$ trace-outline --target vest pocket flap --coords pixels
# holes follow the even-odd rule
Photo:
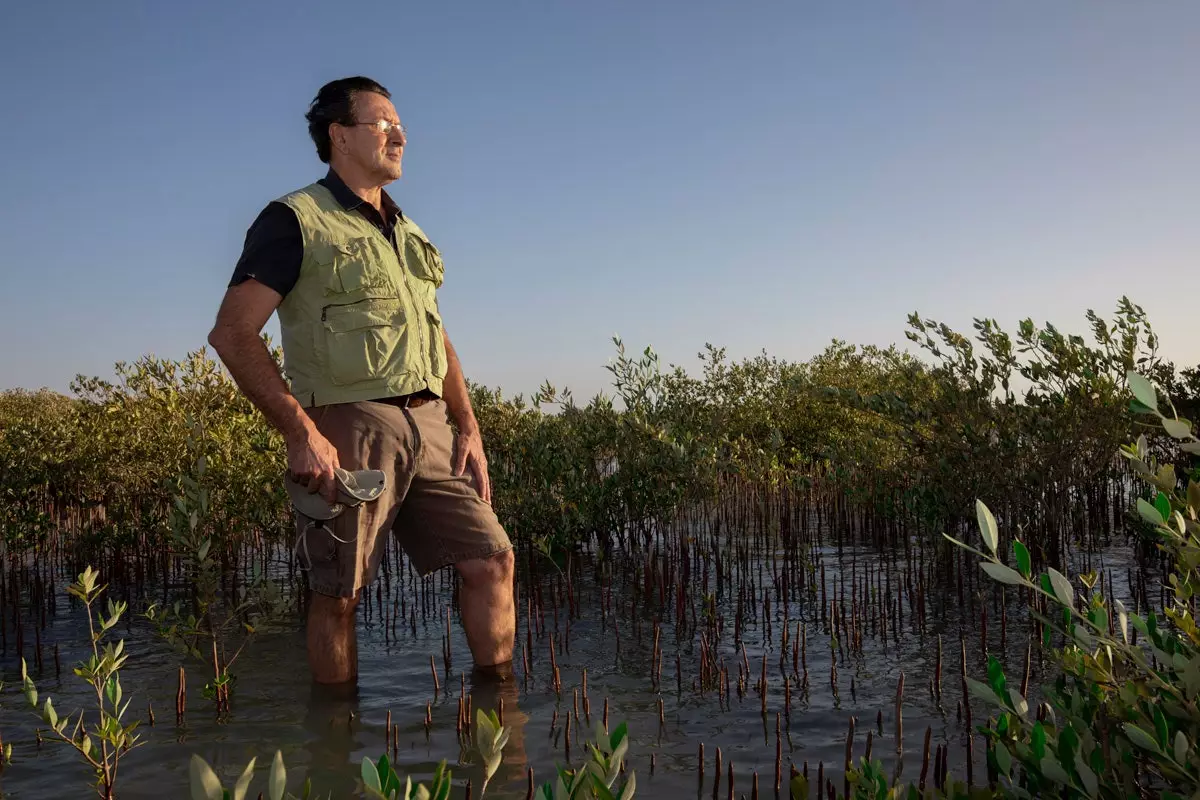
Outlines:
[[[370,242],[366,237],[358,237],[339,241],[322,240],[311,242],[308,246],[312,259],[318,264],[330,264],[351,257],[355,257],[364,252]]]
[[[354,292],[394,295],[395,289],[387,264],[391,254],[384,244],[375,241],[373,237],[360,237],[313,246],[313,259],[323,267],[327,266],[324,292],[328,296]]]
[[[326,330],[332,333],[345,333],[372,327],[397,326],[403,324],[403,312],[399,301],[374,300],[344,305],[327,306],[323,312],[322,317]]]
[[[409,229],[406,234],[406,250],[408,267],[419,277],[431,281],[437,286],[441,286],[444,278],[444,263],[438,250],[422,232]]]

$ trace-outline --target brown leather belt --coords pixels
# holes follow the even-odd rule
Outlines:
[[[429,389],[425,389],[414,393],[404,395],[382,398],[377,398],[372,401],[396,406],[400,408],[416,408],[440,398]]]

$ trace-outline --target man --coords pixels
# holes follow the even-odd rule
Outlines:
[[[318,156],[330,168],[323,179],[268,204],[248,231],[242,253],[208,339],[241,389],[286,439],[289,474],[332,504],[336,495],[335,468],[384,470],[388,484],[379,499],[349,508],[321,527],[297,520],[302,566],[307,569],[312,597],[307,622],[308,659],[315,683],[343,684],[357,680],[355,610],[363,587],[374,581],[390,530],[422,576],[452,564],[462,579],[461,617],[476,667],[503,669],[511,666],[515,628],[512,545],[492,510],[486,458],[458,358],[443,327],[436,294],[445,274],[441,254],[419,227],[404,215],[382,187],[399,178],[407,138],[386,88],[366,77],[335,80],[320,89],[306,116]],[[286,386],[261,338],[262,326],[277,310],[281,326]]]

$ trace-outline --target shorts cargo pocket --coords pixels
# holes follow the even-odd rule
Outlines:
[[[400,300],[365,300],[356,303],[326,306],[322,314],[324,354],[330,377],[335,384],[348,385],[375,378],[386,372],[390,363],[402,354],[406,332],[406,326]]]

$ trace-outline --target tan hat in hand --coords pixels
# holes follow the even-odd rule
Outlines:
[[[319,491],[311,491],[305,486],[297,482],[289,473],[285,478],[285,485],[293,506],[303,515],[314,520],[327,520],[335,518],[347,508],[377,499],[381,494],[386,484],[386,476],[382,470],[364,470],[348,471],[339,467],[334,470],[337,488],[336,502],[330,504]]]

